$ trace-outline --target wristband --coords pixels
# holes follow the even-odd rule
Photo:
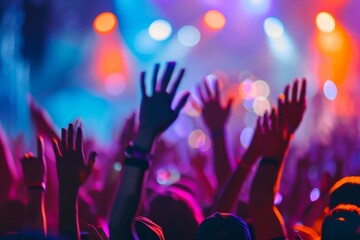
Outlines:
[[[278,167],[279,167],[279,164],[277,160],[273,158],[263,158],[260,163],[262,165],[272,165]]]
[[[140,159],[144,161],[151,161],[152,157],[149,151],[142,148],[132,143],[130,143],[130,144],[125,150],[125,156],[128,158]]]
[[[28,190],[41,190],[45,191],[46,190],[46,186],[45,182],[32,182],[30,185],[29,183]]]

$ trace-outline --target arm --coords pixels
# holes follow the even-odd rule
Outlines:
[[[96,153],[91,151],[87,165],[85,164],[82,145],[82,129],[79,127],[76,132],[75,147],[74,146],[74,133],[73,124],[69,124],[68,130],[62,129],[61,143],[60,147],[56,139],[53,139],[53,146],[56,159],[57,172],[59,184],[59,235],[74,239],[80,239],[77,210],[77,197],[80,186],[84,183],[91,173],[91,171],[95,162]]]
[[[206,126],[209,130],[211,134],[212,147],[213,151],[214,159],[214,166],[215,174],[217,178],[218,186],[218,190],[222,187],[231,172],[230,158],[229,157],[226,141],[225,127],[230,114],[232,99],[228,100],[226,107],[223,107],[220,102],[219,84],[217,80],[215,83],[214,93],[212,93],[208,83],[204,80],[205,90],[206,94],[203,94],[200,87],[198,87],[198,92],[200,96],[203,106],[202,111],[202,117]]]
[[[38,137],[37,142],[37,157],[35,157],[30,153],[25,154],[21,161],[23,170],[23,175],[26,183],[27,189],[27,201],[25,213],[24,223],[24,227],[26,231],[30,231],[40,233],[44,238],[46,235],[46,222],[44,204],[44,195],[46,179],[46,166],[43,152],[43,141],[41,137]]]
[[[236,204],[237,198],[240,192],[242,187],[246,180],[250,172],[253,165],[260,156],[261,155],[262,141],[262,133],[260,123],[260,118],[258,118],[256,127],[251,143],[246,151],[243,156],[241,162],[239,162],[236,169],[229,178],[222,189],[216,202],[214,206],[213,212],[231,212]]]
[[[254,223],[255,234],[257,239],[270,239],[279,237],[286,238],[287,236],[284,225],[284,222],[280,213],[273,203],[275,194],[278,190],[278,187],[281,176],[284,161],[289,145],[291,138],[301,122],[305,109],[305,99],[306,83],[304,79],[300,93],[300,97],[298,100],[298,81],[294,82],[291,102],[289,98],[289,86],[287,86],[284,93],[285,97],[284,101],[279,98],[279,115],[274,108],[269,118],[265,113],[263,124],[264,143],[263,148],[263,158],[260,163],[259,167],[252,184],[250,195],[250,208]]]
[[[125,166],[121,182],[112,209],[109,226],[111,239],[134,239],[132,232],[132,223],[140,202],[142,187],[144,181],[145,173],[149,163],[145,156],[149,156],[154,140],[174,122],[189,97],[189,93],[185,94],[179,101],[178,105],[173,110],[171,106],[177,90],[183,76],[185,69],[181,70],[176,79],[173,86],[169,92],[166,91],[175,67],[175,62],[169,62],[162,79],[158,85],[157,81],[157,77],[160,65],[156,64],[152,80],[152,88],[153,92],[151,96],[146,93],[145,86],[145,71],[141,75],[141,86],[142,98],[140,110],[140,123],[138,132],[131,152],[127,152],[127,157],[125,161]]]

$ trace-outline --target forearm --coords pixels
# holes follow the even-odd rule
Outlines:
[[[28,189],[27,196],[27,202],[24,221],[24,226],[25,230],[33,231],[35,232],[42,233],[45,237],[46,233],[46,222],[44,204],[44,194],[43,189]]]
[[[218,184],[218,185],[217,189],[221,189],[224,184],[231,173],[231,168],[230,159],[227,147],[226,140],[225,132],[226,131],[222,130],[220,131],[212,132],[211,135],[212,145],[214,160],[214,169]]]
[[[80,233],[78,223],[77,196],[78,198],[78,188],[70,188],[62,187],[60,183],[59,190],[59,235],[62,236],[67,237],[71,239],[80,239]]]
[[[222,189],[214,206],[213,212],[231,212],[236,204],[237,198],[248,176],[251,171],[252,165],[258,158],[257,154],[252,152],[248,150],[244,155],[241,162],[238,164],[236,169],[227,181]]]

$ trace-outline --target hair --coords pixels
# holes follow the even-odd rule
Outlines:
[[[196,236],[196,240],[230,240],[234,239],[241,240],[251,240],[250,233],[248,226],[243,219],[233,214],[227,213],[214,213],[209,217],[202,222],[197,232]]]
[[[168,189],[165,193],[159,194],[154,197],[153,198],[150,203],[149,208],[147,215],[150,219],[157,223],[162,227],[165,239],[175,240],[190,239],[194,239],[199,225],[202,219],[201,210],[191,196],[187,193],[181,190]]]
[[[360,177],[358,176],[349,176],[343,178],[335,183],[332,187],[329,192],[329,206],[330,210],[334,208],[340,204],[352,204],[356,206],[360,206]]]
[[[360,239],[360,207],[350,204],[340,204],[332,210],[324,220],[322,227],[322,240],[329,240],[342,239],[353,240]]]

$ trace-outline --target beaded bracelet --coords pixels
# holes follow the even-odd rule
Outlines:
[[[28,190],[41,190],[45,191],[46,190],[46,186],[45,182],[32,182],[30,185],[29,183]]]
[[[126,166],[130,166],[142,169],[143,170],[147,170],[149,167],[149,162],[145,160],[132,158],[126,158],[124,163],[125,163]]]
[[[260,162],[261,165],[265,164],[269,164],[274,166],[279,167],[279,163],[276,159],[272,158],[263,158]]]

